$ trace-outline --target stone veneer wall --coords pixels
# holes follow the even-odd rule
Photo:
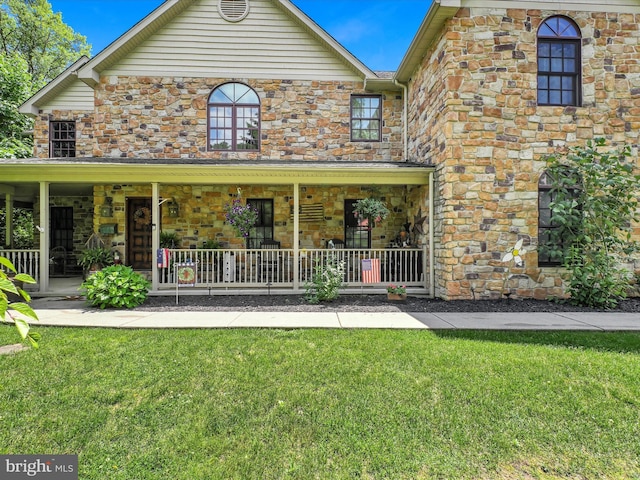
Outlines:
[[[230,186],[208,185],[160,185],[160,194],[162,198],[174,197],[179,205],[179,216],[175,218],[168,217],[168,209],[161,206],[162,217],[161,226],[162,231],[177,233],[181,241],[179,248],[202,248],[205,241],[216,240],[228,248],[244,248],[243,241],[225,221],[224,205],[236,197],[237,188],[241,188],[242,198],[272,198],[274,202],[274,238],[281,242],[282,248],[293,248],[293,221],[291,214],[293,203],[293,187],[286,185],[264,186],[238,185]],[[300,221],[300,246],[304,248],[324,248],[327,240],[334,238],[344,239],[344,200],[364,198],[373,194],[371,187],[349,186],[315,186],[301,186],[300,205],[319,204],[324,205],[324,221]],[[127,197],[151,197],[151,185],[95,185],[94,190],[94,230],[98,231],[101,224],[118,224],[117,235],[101,235],[107,246],[117,249],[125,262],[126,218],[125,206]],[[415,213],[420,209],[424,212],[426,207],[419,202],[427,196],[422,192],[423,187],[387,187],[382,186],[375,193],[385,199],[392,213],[386,220],[372,230],[372,248],[384,248],[397,236],[407,221],[413,222]],[[104,203],[106,197],[112,197],[113,217],[100,217],[100,208]]]
[[[500,297],[505,265],[501,261],[502,255],[521,237],[530,251],[526,254],[524,268],[511,270],[517,277],[510,285],[518,296],[542,298],[563,295],[561,268],[537,268],[538,179],[545,166],[543,155],[565,151],[566,147],[583,143],[589,138],[604,136],[613,145],[630,144],[637,159],[640,125],[640,15],[627,14],[487,8],[460,9],[457,16],[448,22],[440,38],[426,54],[410,85],[410,156],[413,161],[436,164],[436,295],[449,299]],[[536,58],[536,29],[546,17],[561,13],[575,20],[582,32],[582,107],[558,107],[536,106],[537,67]],[[640,240],[640,226],[635,227],[635,237]]]
[[[230,79],[153,77],[102,77],[96,88],[95,113],[54,111],[51,115],[42,115],[37,119],[34,133],[36,138],[35,155],[41,158],[48,158],[48,120],[64,120],[76,118],[78,122],[77,156],[176,159],[185,158],[303,160],[396,161],[403,160],[402,125],[402,97],[397,91],[383,93],[383,122],[381,142],[350,142],[350,95],[366,93],[361,82],[282,80],[250,80],[244,81],[257,92],[261,101],[261,152],[207,152],[207,101],[212,90]]]

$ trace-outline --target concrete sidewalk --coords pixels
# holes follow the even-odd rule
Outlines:
[[[337,328],[443,329],[539,330],[631,331],[640,331],[640,314],[632,313],[573,312],[551,313],[494,313],[382,312],[378,313],[366,312],[218,312],[171,311],[99,310],[86,307],[82,301],[53,303],[39,298],[32,305],[41,320],[33,325],[86,327],[135,328]]]

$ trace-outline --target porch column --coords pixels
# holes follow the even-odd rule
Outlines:
[[[156,262],[156,253],[159,247],[160,228],[160,214],[159,185],[158,183],[152,183],[152,264],[151,269],[152,291],[157,291],[159,287],[159,274]]]
[[[5,243],[5,248],[10,249],[14,246],[12,231],[13,233],[13,214],[14,198],[15,190],[13,187],[2,185],[0,185],[0,192],[5,194],[5,216],[6,222],[5,229],[6,227]]]
[[[300,256],[299,235],[299,193],[300,188],[299,183],[294,183],[293,186],[294,195],[293,218],[293,281],[293,288],[294,292],[298,292],[300,287],[299,282]]]
[[[49,182],[40,182],[39,186],[40,214],[40,226],[39,233],[40,239],[39,248],[40,252],[39,273],[39,292],[43,293],[49,290],[49,274],[50,238],[50,197],[49,199],[50,186]]]

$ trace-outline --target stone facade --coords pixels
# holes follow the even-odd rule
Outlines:
[[[450,20],[410,82],[409,143],[411,161],[436,164],[435,236],[436,240],[436,295],[449,299],[500,297],[504,274],[515,274],[509,286],[517,295],[540,298],[563,295],[561,269],[537,267],[538,180],[545,167],[543,157],[596,137],[605,137],[611,145],[629,144],[637,159],[640,125],[640,15],[487,8],[460,9],[458,15]],[[578,107],[537,106],[536,96],[537,80],[536,39],[538,27],[549,15],[563,14],[577,22],[582,34],[582,105]],[[524,267],[506,272],[501,257],[520,238],[524,238],[527,250]],[[637,225],[635,238],[640,238],[640,229]]]
[[[42,115],[37,119],[35,129],[36,144],[35,155],[41,158],[49,157],[48,136],[49,121],[78,119],[77,157],[189,159],[205,158],[218,159],[264,159],[288,161],[320,160],[369,161],[403,161],[402,122],[402,97],[396,92],[383,93],[383,121],[381,142],[352,142],[350,138],[350,100],[352,94],[366,94],[362,82],[308,81],[294,80],[240,80],[255,90],[261,101],[261,147],[259,152],[207,152],[207,101],[212,90],[231,79],[128,77],[104,76],[96,87],[94,112],[55,111],[48,115]]]

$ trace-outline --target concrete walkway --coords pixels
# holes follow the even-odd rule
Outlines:
[[[32,304],[41,320],[33,325],[88,327],[134,328],[339,328],[447,329],[537,330],[633,331],[640,331],[640,313],[588,313],[576,312],[548,313],[448,313],[364,312],[360,313],[350,312],[200,312],[186,311],[182,312],[162,311],[151,312],[131,310],[98,310],[86,307],[83,301],[58,301],[46,298],[34,300]]]

